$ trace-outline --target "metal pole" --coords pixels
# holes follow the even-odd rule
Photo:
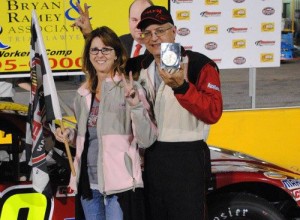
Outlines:
[[[249,68],[249,95],[251,98],[251,105],[252,109],[256,108],[256,68]]]

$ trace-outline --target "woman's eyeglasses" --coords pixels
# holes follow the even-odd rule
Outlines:
[[[98,55],[99,51],[100,52],[104,55],[108,55],[110,54],[112,50],[115,50],[112,48],[105,47],[100,49],[96,47],[93,48],[90,48],[90,54],[94,55]]]

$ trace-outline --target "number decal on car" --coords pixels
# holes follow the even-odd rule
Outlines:
[[[0,193],[0,220],[11,219],[25,219],[29,220],[42,219],[49,219],[52,215],[53,209],[50,207],[53,207],[52,200],[48,198],[43,194],[37,192],[33,190],[32,185],[22,185],[20,186],[14,186],[7,188],[4,192]]]
[[[5,132],[1,130],[0,131],[0,144],[12,144],[12,134],[6,134],[5,136]]]

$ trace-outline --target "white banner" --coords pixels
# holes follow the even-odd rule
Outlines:
[[[220,69],[233,68],[275,67],[280,65],[281,54],[280,50],[281,44],[281,23],[282,1],[276,0],[170,0],[170,9],[174,22],[177,27],[177,33],[176,42],[179,42],[184,47],[204,54],[215,61],[218,65]]]

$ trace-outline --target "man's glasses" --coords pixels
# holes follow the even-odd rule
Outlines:
[[[160,27],[156,29],[155,29],[152,31],[146,31],[142,32],[141,37],[146,40],[149,40],[153,35],[154,34],[158,37],[159,37],[163,36],[166,32],[168,30],[172,28],[174,26],[171,26],[167,28],[162,28]]]
[[[99,51],[100,52],[104,55],[108,55],[110,54],[112,50],[115,50],[112,48],[105,47],[101,49],[100,49],[96,47],[92,48],[90,48],[90,54],[94,55],[98,55]]]

